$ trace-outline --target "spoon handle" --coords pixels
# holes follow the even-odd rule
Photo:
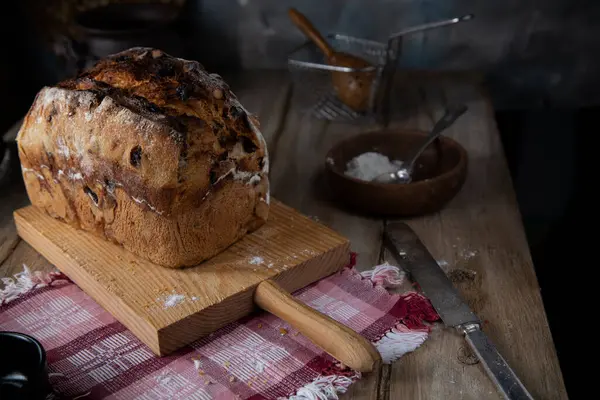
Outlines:
[[[413,171],[416,161],[425,149],[446,129],[450,126],[463,114],[467,111],[467,107],[464,105],[458,105],[460,106],[448,107],[444,115],[434,126],[426,140],[418,150],[408,160],[403,166],[411,176]]]
[[[320,48],[328,59],[331,58],[334,53],[333,49],[323,37],[309,20],[301,13],[294,8],[290,8],[288,12],[290,18],[293,23],[309,38]]]

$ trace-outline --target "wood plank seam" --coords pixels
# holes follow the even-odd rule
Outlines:
[[[16,240],[14,240],[14,242],[10,244],[4,256],[0,261],[0,265],[2,265],[10,256],[14,251],[21,241],[21,238],[17,236]],[[0,243],[0,245],[4,244],[5,243]]]
[[[271,145],[269,150],[276,149],[280,139],[285,129],[285,124],[288,115],[290,111],[291,107],[293,92],[293,84],[288,84],[287,90],[284,99],[284,105],[282,109],[281,116],[271,137],[270,144]],[[269,151],[270,165],[271,170],[275,164],[277,157],[277,153],[273,151]]]
[[[391,365],[382,365],[379,376],[379,383],[377,387],[377,400],[390,400],[391,393],[390,392]]]

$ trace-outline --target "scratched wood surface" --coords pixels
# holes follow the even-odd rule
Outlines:
[[[487,96],[477,86],[460,76],[444,79],[427,75],[407,76],[399,85],[392,126],[423,129],[429,129],[434,119],[440,117],[445,103],[452,101],[466,101],[470,111],[446,132],[466,148],[470,157],[470,168],[464,187],[454,200],[437,214],[407,220],[454,281],[463,296],[486,323],[484,329],[536,399],[566,399],[567,395],[549,329],[501,143]],[[326,151],[336,141],[375,127],[338,124],[316,120],[300,111],[304,105],[284,73],[262,73],[256,72],[228,78],[230,85],[247,108],[259,116],[272,158],[272,189],[275,197],[305,214],[320,221],[350,239],[353,251],[358,252],[359,269],[365,269],[383,261],[395,262],[381,246],[381,232],[385,221],[346,212],[330,200],[330,194],[321,174]],[[356,383],[342,399],[500,399],[479,363],[474,364],[461,338],[451,330],[437,324],[428,340],[416,351]],[[17,237],[10,214],[25,201],[22,184],[0,191],[0,277],[21,271],[24,263],[34,270],[51,270],[52,266]]]
[[[490,106],[481,91],[471,85],[429,83],[421,85],[414,97],[420,98],[420,113],[399,125],[430,130],[434,119],[441,117],[444,104],[451,102],[465,102],[470,111],[445,133],[465,146],[470,156],[469,174],[462,190],[443,211],[430,216],[410,219],[408,223],[419,235],[470,305],[484,322],[484,330],[489,336],[535,398],[552,399],[567,398],[542,303],[541,298],[503,151]],[[390,392],[401,398],[453,398],[472,399],[497,398],[496,392],[480,364],[475,364],[471,353],[462,338],[451,330],[437,326],[424,347],[390,368],[388,385]],[[424,379],[431,384],[426,389],[405,383]],[[382,255],[384,261],[396,262],[385,250]]]

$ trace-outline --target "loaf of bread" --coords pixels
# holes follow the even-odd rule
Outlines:
[[[40,90],[25,118],[17,138],[24,181],[31,204],[45,210],[48,214],[77,228],[95,233],[154,263],[173,268],[194,265],[215,255],[266,222],[269,210],[268,154],[265,142],[258,128],[258,121],[242,106],[220,76],[206,72],[198,62],[179,59],[151,48],[133,48],[104,59],[77,77]]]

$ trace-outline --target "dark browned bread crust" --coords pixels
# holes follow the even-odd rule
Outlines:
[[[267,219],[269,197],[267,149],[256,121],[242,106],[220,77],[206,72],[197,62],[177,59],[155,49],[135,48],[109,57],[75,78],[41,90],[25,119],[18,137],[20,158],[27,190],[33,204],[43,208],[52,215],[82,229],[95,232],[154,262],[171,267],[193,265],[217,253],[263,223]]]

